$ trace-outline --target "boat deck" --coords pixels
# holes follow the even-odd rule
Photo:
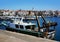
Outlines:
[[[21,42],[57,42],[52,40],[51,40],[43,38],[41,38],[37,37],[24,34],[13,32],[4,30],[0,30],[0,42],[18,42],[16,41]]]

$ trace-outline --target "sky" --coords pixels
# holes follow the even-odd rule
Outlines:
[[[19,9],[26,10],[32,10],[33,7],[35,11],[36,10],[60,10],[60,0],[0,0],[0,9],[8,9],[15,10]]]

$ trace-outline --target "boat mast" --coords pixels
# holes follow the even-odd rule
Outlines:
[[[35,16],[36,16],[36,20],[38,25],[38,32],[40,32],[40,22],[37,16],[38,12],[33,10],[34,8],[32,8],[32,12],[33,11]]]
[[[38,26],[38,32],[40,32],[40,22],[37,16],[37,12],[35,10],[34,14],[36,17],[37,22]]]

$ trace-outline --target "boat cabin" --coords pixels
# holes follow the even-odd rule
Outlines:
[[[23,19],[25,18],[12,18],[13,20],[10,24],[9,22],[9,27],[16,29],[30,30],[31,31],[32,29],[33,31],[36,26],[36,24],[34,23],[28,22],[30,23],[26,22],[23,22]]]

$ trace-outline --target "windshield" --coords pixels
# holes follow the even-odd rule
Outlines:
[[[21,18],[11,18],[11,23],[13,23],[15,21],[21,21]]]

